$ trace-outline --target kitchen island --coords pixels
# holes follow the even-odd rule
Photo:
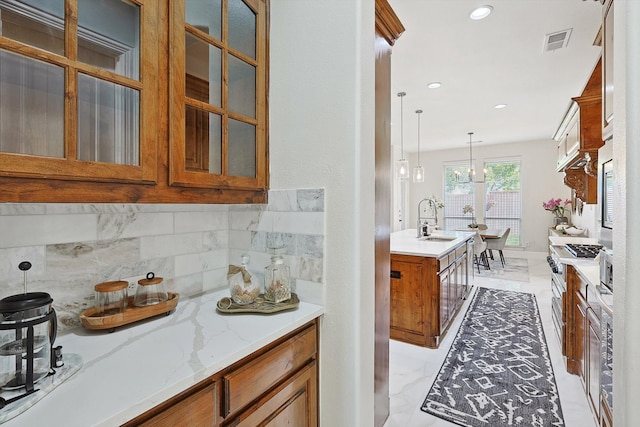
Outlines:
[[[390,239],[391,265],[391,309],[390,338],[430,348],[437,348],[441,340],[470,290],[469,273],[472,269],[473,240],[476,236],[476,232],[454,231],[439,231],[427,237],[418,238],[416,228],[392,233]]]
[[[182,298],[173,313],[119,328],[114,333],[78,329],[57,338],[54,345],[63,345],[63,353],[78,353],[84,362],[80,370],[23,413],[5,423],[6,427],[39,425],[44,419],[48,425],[72,427],[121,425],[160,405],[161,410],[153,413],[154,418],[142,419],[133,424],[138,425],[151,421],[151,426],[166,414],[185,417],[195,412],[193,402],[214,412],[196,415],[202,419],[213,419],[212,425],[237,418],[250,423],[254,421],[251,417],[268,398],[262,398],[263,387],[268,388],[271,403],[296,386],[296,392],[304,388],[304,381],[313,383],[314,389],[309,391],[308,400],[317,399],[316,382],[317,318],[323,314],[323,307],[303,302],[295,309],[272,314],[221,314],[216,311],[216,302],[229,294],[227,289],[190,298]],[[247,392],[243,383],[244,375],[251,375],[253,389]],[[263,374],[271,375],[272,383],[267,385]],[[180,418],[186,423],[189,418]]]

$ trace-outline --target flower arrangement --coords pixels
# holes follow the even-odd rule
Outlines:
[[[463,207],[463,214],[471,214],[472,216],[472,223],[467,227],[472,228],[476,228],[479,226],[478,225],[475,220],[475,217],[473,217],[474,207],[468,204]]]
[[[567,199],[563,202],[561,198],[553,199],[553,198],[548,201],[541,203],[544,209],[553,213],[555,217],[565,217],[565,212],[568,208],[566,207],[572,203],[570,199]]]

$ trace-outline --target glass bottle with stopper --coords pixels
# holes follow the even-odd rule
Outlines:
[[[264,297],[266,301],[277,303],[291,299],[291,283],[289,266],[285,265],[284,260],[281,253],[284,248],[269,248],[273,254],[271,258],[271,264],[266,268],[265,275]]]
[[[231,298],[236,304],[244,305],[253,303],[258,296],[260,291],[260,283],[248,272],[248,268],[250,257],[248,254],[241,254],[241,266],[229,265],[227,277]]]

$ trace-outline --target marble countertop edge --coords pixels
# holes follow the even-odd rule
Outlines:
[[[76,353],[82,357],[83,365],[73,376],[66,380],[56,389],[23,413],[2,425],[8,427],[28,425],[35,425],[45,418],[50,425],[81,426],[107,426],[120,425],[151,409],[160,403],[224,369],[254,352],[324,314],[325,307],[301,301],[297,308],[272,314],[221,314],[215,309],[217,300],[228,295],[228,289],[223,289],[188,298],[182,296],[175,310],[170,314],[120,328],[114,332],[78,330],[63,334],[56,339],[55,345],[63,345],[63,353]]]
[[[433,233],[431,237],[449,237],[453,239],[448,241],[433,241],[417,238],[417,229],[408,229],[395,232],[390,234],[390,252],[393,254],[428,257],[439,258],[477,233],[474,231],[448,231],[438,230]]]

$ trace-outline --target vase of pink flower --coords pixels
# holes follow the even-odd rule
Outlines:
[[[568,206],[572,203],[570,199],[565,199],[564,202],[561,198],[553,199],[553,198],[548,201],[542,204],[544,209],[553,213],[554,217],[554,227],[560,224],[568,224],[569,222],[568,218],[565,214],[568,208]]]

